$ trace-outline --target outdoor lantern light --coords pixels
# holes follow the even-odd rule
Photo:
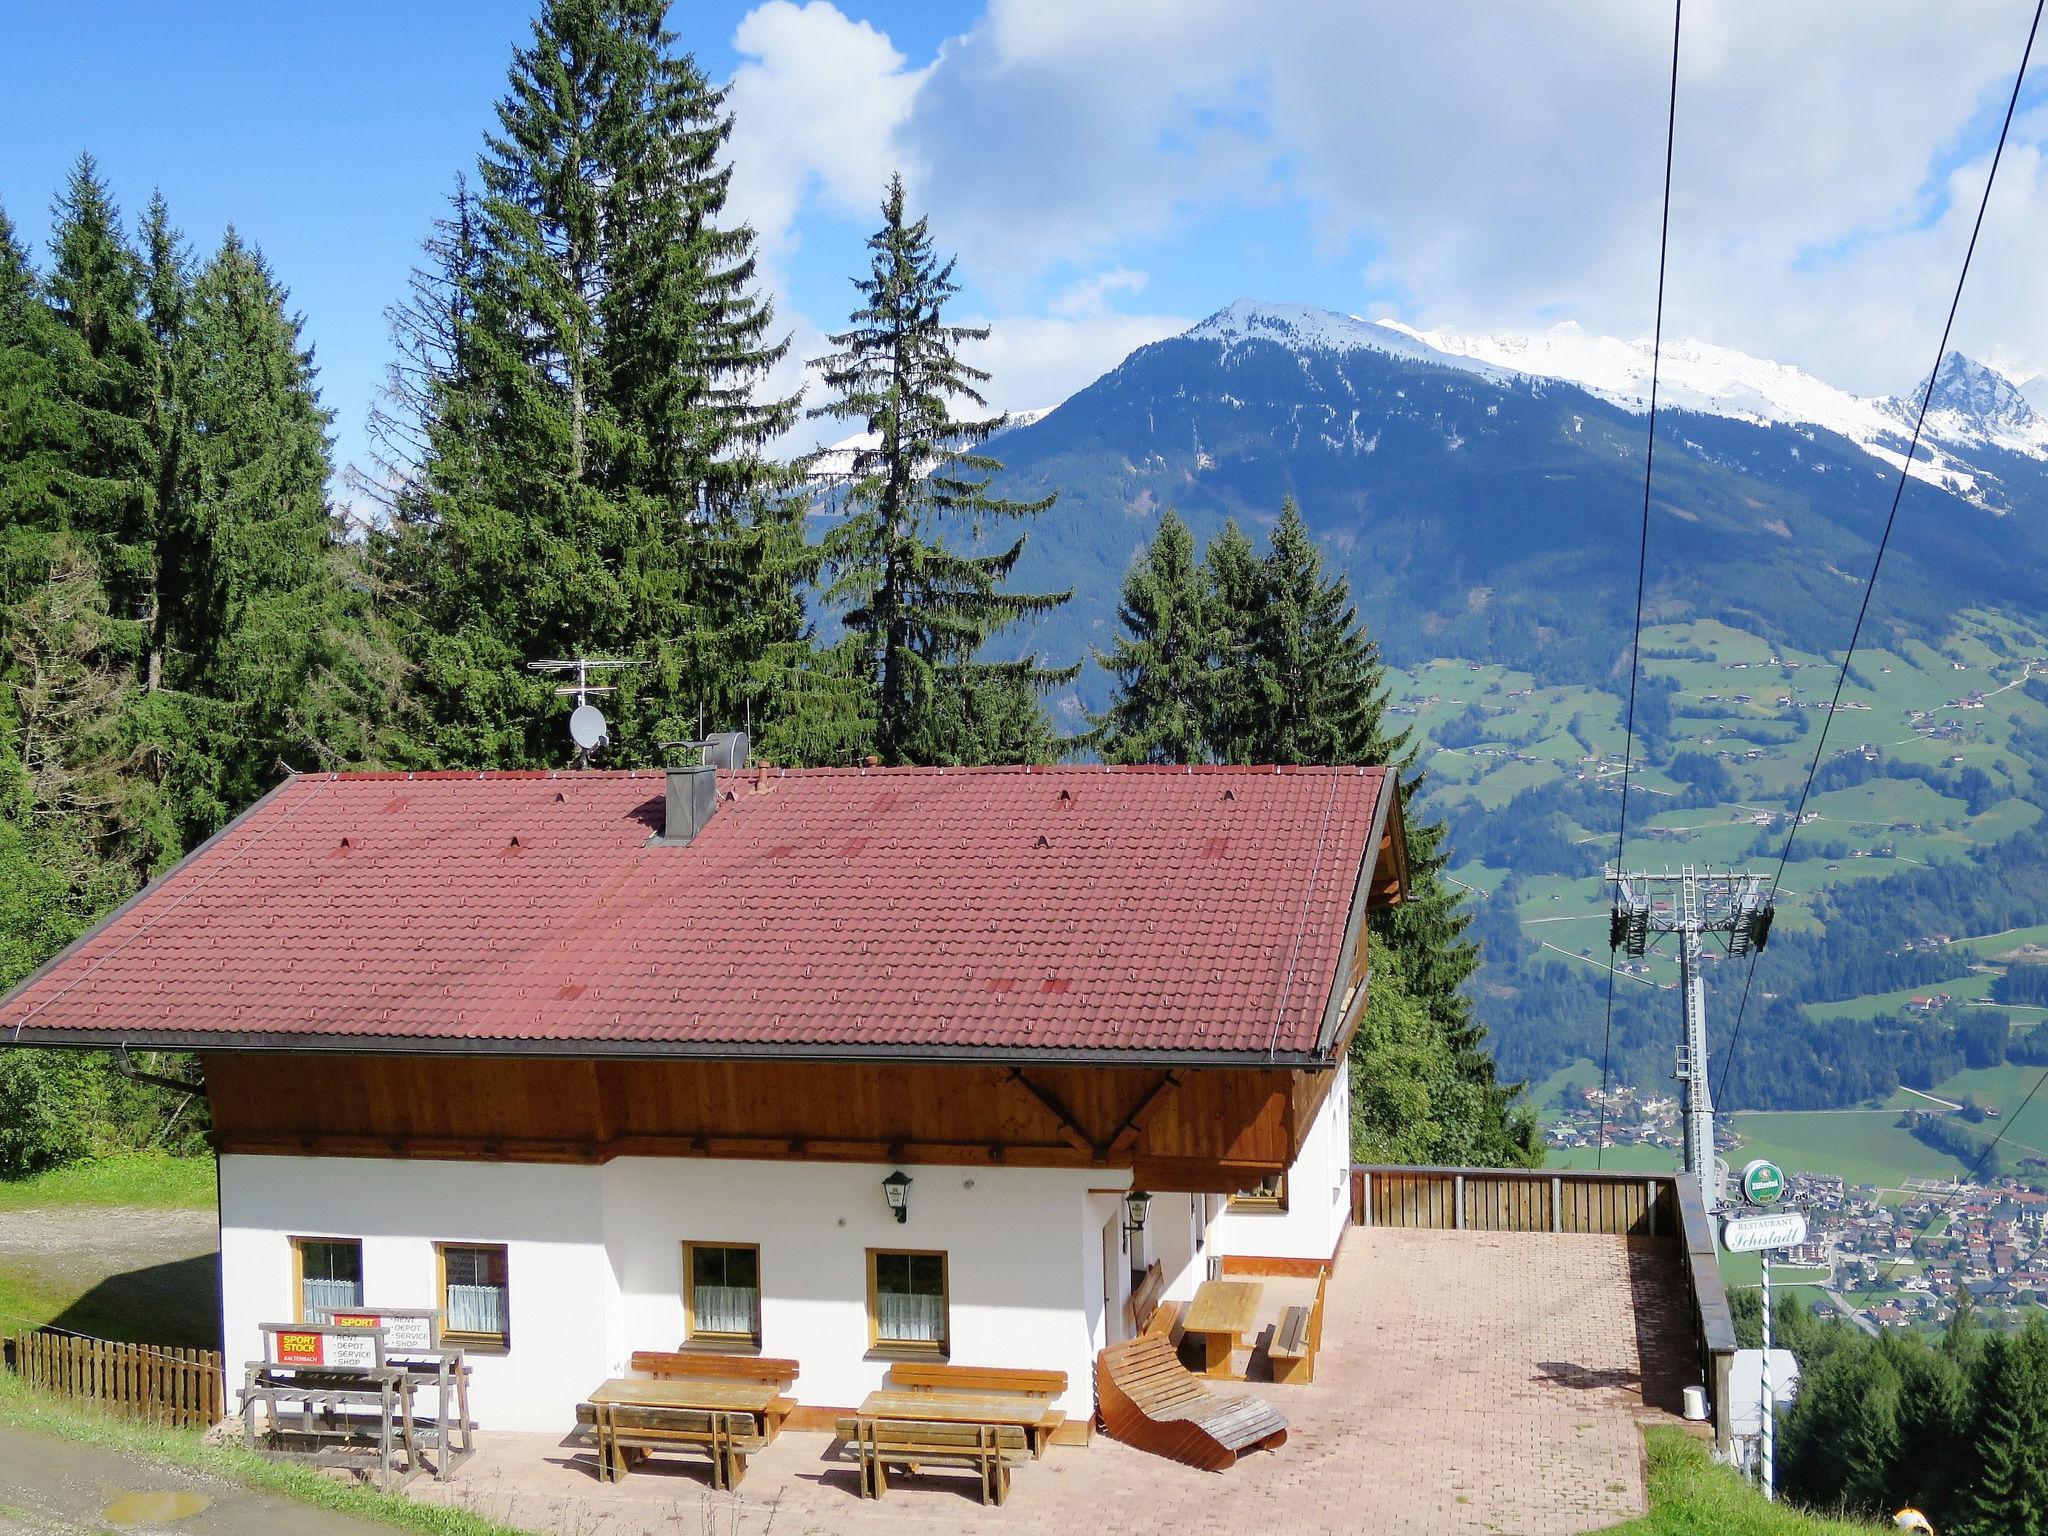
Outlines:
[[[1149,1212],[1151,1196],[1146,1190],[1133,1189],[1125,1195],[1126,1216],[1124,1229],[1127,1241],[1143,1231]]]
[[[886,1201],[899,1223],[907,1223],[907,1191],[913,1179],[899,1170],[887,1176],[882,1182]]]

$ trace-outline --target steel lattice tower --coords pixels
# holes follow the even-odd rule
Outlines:
[[[1710,1215],[1721,1208],[1723,1175],[1715,1150],[1714,1116],[1709,1078],[1703,954],[1705,936],[1715,935],[1732,957],[1763,949],[1767,942],[1773,914],[1771,883],[1767,877],[1744,873],[1708,874],[1687,866],[1678,873],[1649,874],[1608,869],[1604,879],[1616,889],[1611,913],[1610,948],[1640,958],[1665,934],[1678,935],[1684,1029],[1675,1075],[1680,1085],[1684,1131],[1684,1167],[1697,1180],[1705,1209]]]

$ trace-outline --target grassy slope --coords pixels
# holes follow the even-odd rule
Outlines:
[[[0,1211],[49,1206],[127,1206],[160,1209],[203,1209],[212,1207],[216,1197],[215,1168],[211,1158],[176,1158],[136,1155],[109,1158],[59,1169],[21,1181],[0,1181]]]
[[[56,1436],[235,1481],[248,1487],[365,1520],[433,1536],[531,1536],[525,1532],[455,1509],[413,1502],[401,1496],[383,1494],[365,1486],[342,1482],[312,1468],[270,1462],[236,1448],[207,1446],[197,1432],[160,1429],[80,1411],[25,1387],[11,1376],[0,1372],[0,1424]]]
[[[1886,1527],[1819,1518],[1763,1499],[1735,1470],[1713,1463],[1705,1445],[1685,1432],[1667,1427],[1646,1430],[1649,1477],[1650,1513],[1638,1520],[1606,1529],[1609,1536],[1865,1536]]]

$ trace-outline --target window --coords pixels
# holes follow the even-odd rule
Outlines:
[[[292,1240],[296,1278],[297,1321],[308,1321],[331,1309],[363,1307],[365,1301],[363,1283],[362,1246],[360,1240],[296,1238]]]
[[[948,1318],[946,1256],[942,1253],[870,1250],[868,1279],[871,1344],[879,1351],[944,1354],[948,1345]]]
[[[438,1246],[441,1277],[441,1303],[445,1313],[444,1332],[459,1342],[474,1345],[505,1347],[509,1344],[509,1271],[507,1249],[502,1245],[449,1244]]]
[[[691,1340],[735,1344],[759,1344],[760,1336],[759,1248],[753,1246],[686,1243],[684,1247],[685,1318],[687,1335]]]
[[[1232,1210],[1256,1212],[1285,1212],[1287,1208],[1287,1190],[1285,1173],[1275,1173],[1263,1178],[1255,1185],[1230,1196],[1229,1203]]]

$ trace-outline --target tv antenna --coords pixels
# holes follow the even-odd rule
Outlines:
[[[1730,956],[1746,955],[1766,947],[1772,921],[1774,895],[1769,877],[1745,873],[1709,874],[1687,865],[1678,874],[1625,872],[1609,865],[1603,879],[1616,888],[1611,912],[1610,947],[1640,959],[1664,934],[1678,934],[1684,1030],[1674,1075],[1680,1084],[1684,1125],[1684,1169],[1698,1182],[1705,1211],[1711,1216],[1722,1207],[1725,1170],[1716,1157],[1712,1100],[1708,1077],[1703,938],[1714,934]]]
[[[559,696],[574,697],[577,702],[568,722],[569,733],[577,754],[577,767],[587,769],[592,754],[609,743],[609,726],[601,710],[589,700],[594,696],[616,692],[616,686],[590,682],[590,672],[649,665],[645,660],[618,658],[577,658],[573,659],[543,659],[527,663],[527,670],[556,675],[575,673],[575,680],[558,685],[554,691]]]

